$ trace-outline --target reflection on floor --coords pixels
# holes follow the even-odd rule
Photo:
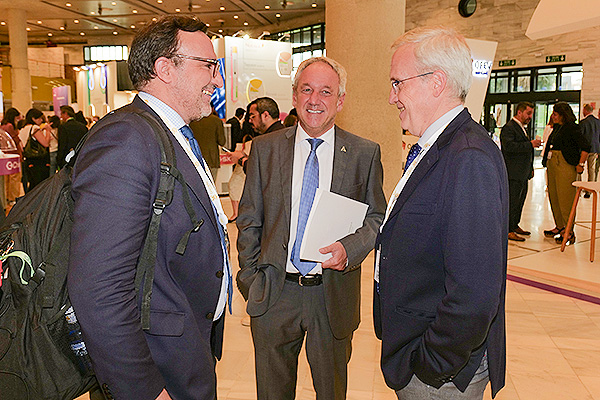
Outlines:
[[[507,285],[507,384],[496,398],[503,400],[595,400],[600,400],[600,305],[510,281]],[[553,240],[544,238],[542,231],[554,226],[544,186],[544,171],[536,168],[536,176],[530,183],[528,199],[524,210],[521,227],[532,232],[531,237],[519,244],[509,242],[509,274],[600,298],[600,254],[596,254],[596,263],[589,262],[589,223],[582,223],[576,227],[577,242],[563,253]],[[354,337],[352,358],[349,367],[348,399],[355,400],[369,399],[394,400],[397,396],[385,385],[379,366],[380,343],[374,336],[372,325],[371,296],[373,256],[371,254],[364,264],[362,283],[362,322]],[[223,358],[217,365],[219,399],[255,399],[253,351],[249,328],[241,325],[241,320],[245,315],[243,298],[236,292],[233,305],[233,315],[227,315]],[[297,398],[302,400],[315,398],[306,357],[303,352],[300,357],[297,393]],[[577,221],[590,221],[591,199],[581,198]],[[230,223],[231,239],[235,244],[236,228]],[[224,197],[223,202],[226,212],[230,212],[229,200]],[[236,251],[233,247],[232,264],[237,265]],[[484,399],[490,399],[489,387]]]

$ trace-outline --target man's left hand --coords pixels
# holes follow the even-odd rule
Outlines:
[[[330,245],[319,249],[320,253],[324,254],[331,253],[331,258],[322,263],[322,268],[328,268],[341,271],[345,269],[347,264],[347,254],[345,249],[343,245],[338,241]]]

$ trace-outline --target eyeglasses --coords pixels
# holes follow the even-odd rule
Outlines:
[[[172,56],[176,57],[198,61],[204,62],[209,64],[212,65],[213,71],[213,78],[216,78],[218,76],[220,68],[220,63],[218,59],[213,59],[193,56],[180,54],[175,54]]]
[[[406,81],[417,78],[429,75],[435,73],[432,71],[430,72],[429,72],[410,77],[404,79],[398,80],[392,80],[391,82],[392,88],[397,95],[400,89],[399,85]]]

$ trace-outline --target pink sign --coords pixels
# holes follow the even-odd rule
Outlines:
[[[17,154],[4,154],[4,156],[0,157],[0,175],[8,175],[20,172],[21,170],[21,165],[20,156]]]

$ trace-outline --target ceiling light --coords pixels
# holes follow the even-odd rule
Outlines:
[[[135,25],[130,25],[130,28],[135,29]]]
[[[80,21],[76,19],[75,18],[74,23],[78,24],[79,22]]]
[[[313,8],[316,8],[317,6],[316,2],[315,4],[314,2],[312,5]]]
[[[220,8],[221,11],[224,11],[225,9],[224,5],[223,7],[222,5]]]
[[[162,4],[163,2],[163,0],[157,0],[157,3]]]
[[[94,30],[95,28],[96,30],[100,28],[98,26],[94,26]]]
[[[234,15],[233,17],[234,19],[238,19],[240,17],[238,15]]]
[[[242,37],[246,40],[247,40],[251,37],[247,34],[246,34]]]
[[[51,37],[54,35],[51,33],[46,34],[50,37]]]
[[[247,21],[245,23],[244,21],[244,26],[248,26],[249,25]]]
[[[26,28],[27,31],[31,31],[31,28],[29,27]]]
[[[84,32],[80,32],[80,35],[83,36],[86,34]]]
[[[198,9],[202,7],[199,5],[194,4],[193,6],[192,4],[192,8],[194,9]]]
[[[210,27],[210,24],[208,23],[204,24],[208,27]]]
[[[223,32],[223,29],[220,29],[218,30],[220,34],[221,33]]]
[[[73,67],[73,70],[76,71],[80,71],[80,67]]]
[[[118,32],[117,31],[113,31],[113,35],[118,35]]]
[[[279,14],[278,12],[275,16],[278,18],[282,17],[281,16],[280,12]]]
[[[73,5],[70,3],[66,3],[67,8],[68,7],[71,7]]]
[[[157,18],[155,17],[151,19],[153,20],[152,21],[156,22],[157,20]]]
[[[66,27],[62,26],[58,29],[63,30],[65,30],[65,28]]]
[[[114,6],[118,4],[117,3],[113,1],[111,4]]]
[[[0,25],[4,25],[3,26],[7,24],[5,23],[7,22],[4,21],[0,22]]]
[[[270,9],[270,6],[269,5],[265,5],[264,8],[266,9]]]
[[[116,19],[111,20],[116,23],[117,22],[119,21]]]
[[[95,15],[95,12],[93,11],[89,14],[94,15]]]
[[[37,21],[38,24],[42,24],[42,21],[40,20]]]
[[[181,9],[177,8],[176,7],[175,12],[181,12]]]
[[[135,9],[131,11],[133,12],[132,13],[136,14],[139,12]]]

